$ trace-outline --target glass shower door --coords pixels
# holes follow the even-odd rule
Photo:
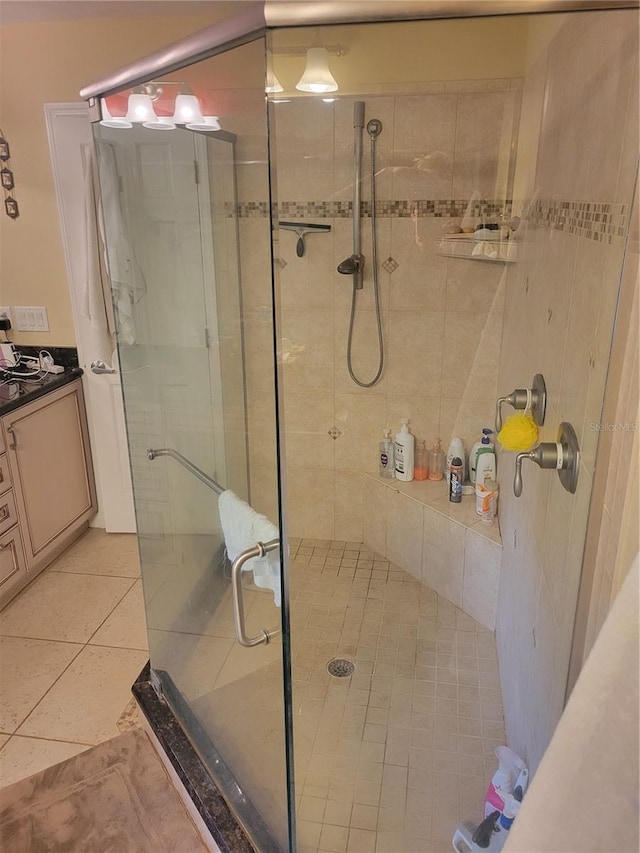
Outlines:
[[[281,539],[277,438],[266,123],[264,100],[264,43],[257,42],[233,50],[233,68],[243,67],[244,79],[231,81],[225,71],[227,54],[174,74],[176,85],[190,84],[209,112],[224,113],[222,132],[198,133],[181,127],[163,133],[136,124],[130,129],[94,125],[114,300],[145,599],[152,677],[255,846],[262,851],[287,849],[290,843],[285,731],[284,654],[282,640],[282,594],[279,549],[238,571],[233,585],[230,557],[262,540]],[[172,77],[155,109],[163,113],[162,97],[173,99]],[[265,638],[270,641],[248,646],[245,638]],[[253,529],[252,509],[264,516]],[[225,500],[231,514],[222,527]],[[231,547],[229,528],[237,535]]]

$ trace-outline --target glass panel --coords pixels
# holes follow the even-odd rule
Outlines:
[[[629,11],[287,29],[270,35],[270,79],[282,85],[270,98],[270,140],[277,181],[282,353],[291,574],[294,732],[301,849],[449,850],[457,821],[481,822],[486,787],[495,768],[494,748],[507,740],[534,773],[562,711],[609,348],[638,156],[638,17]],[[513,495],[514,453],[498,453],[499,519],[485,524],[477,514],[473,493],[452,504],[445,480],[407,482],[379,475],[380,442],[385,428],[397,434],[405,417],[415,438],[448,446],[453,435],[462,438],[467,455],[485,427],[494,429],[495,398],[529,386],[535,373],[544,374],[548,393],[547,414],[539,439],[555,443],[560,422],[571,421],[583,448],[576,494],[564,490],[556,473],[524,461],[522,498]],[[311,46],[317,69],[321,50],[339,89],[309,94],[297,88]],[[358,209],[354,173],[354,124],[362,126],[361,246],[356,249],[353,218]],[[376,287],[386,354],[381,379],[367,388],[378,368]],[[301,256],[297,229],[308,231]],[[364,264],[360,291],[354,263]]]
[[[119,355],[128,431],[152,668],[163,692],[228,801],[259,850],[282,850],[288,847],[280,564],[279,550],[240,575],[246,632],[251,638],[268,630],[271,642],[249,648],[237,643],[229,558],[258,542],[280,537],[266,121],[264,100],[265,44],[258,41],[156,81],[132,94],[153,96],[156,115],[164,118],[165,130],[134,124],[133,128],[95,126],[119,344]],[[182,126],[168,129],[178,96],[196,93],[204,115],[218,118],[222,131],[194,131]],[[127,91],[108,100],[111,116],[120,117],[133,102]],[[228,510],[226,550],[221,515],[231,490],[242,502]],[[193,465],[225,490],[224,499],[194,474]],[[172,450],[149,459],[148,449]],[[249,507],[267,517],[250,516]]]

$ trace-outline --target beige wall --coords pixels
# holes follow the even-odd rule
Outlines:
[[[317,33],[323,45],[339,45],[347,50],[343,56],[329,55],[329,67],[340,85],[340,92],[348,94],[371,92],[373,87],[391,84],[422,84],[426,81],[467,80],[518,77],[524,73],[524,52],[528,23],[527,19],[511,17],[487,19],[434,20],[427,23],[405,22],[284,30],[277,32],[271,42],[274,52],[274,71],[286,90],[293,90],[305,67],[305,57],[286,55],[287,48],[309,44]]]
[[[503,551],[497,619],[498,650],[509,743],[535,771],[563,709],[572,635],[599,432],[590,425],[600,422],[624,246],[637,165],[637,14],[631,11],[568,16],[563,27],[527,73],[523,97],[523,113],[529,104],[544,105],[530,179],[531,194],[525,202],[518,263],[509,269],[499,386],[501,394],[527,385],[536,372],[544,374],[548,392],[547,415],[540,439],[554,442],[561,420],[573,424],[582,450],[576,495],[564,491],[556,474],[524,462],[522,497],[513,497],[514,454],[499,454]],[[621,230],[597,240],[598,223],[572,210],[573,221],[562,221],[559,204],[570,202],[607,203]],[[558,217],[550,228],[547,216]],[[539,207],[526,205],[534,198]]]
[[[0,217],[0,305],[46,305],[49,314],[50,334],[13,332],[13,341],[26,344],[75,345],[75,340],[43,108],[44,103],[79,101],[80,88],[130,62],[207,25],[214,17],[210,15],[164,18],[120,18],[11,24],[0,27],[0,125],[11,147],[11,165],[16,181],[15,195],[20,207],[19,219],[11,220],[2,213]]]

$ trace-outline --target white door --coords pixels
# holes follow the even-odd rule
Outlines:
[[[94,375],[89,366],[96,358],[104,358],[104,354],[96,352],[94,329],[81,310],[81,295],[85,287],[87,254],[84,181],[89,149],[93,143],[86,104],[45,104],[45,114],[73,312],[80,366],[84,369],[84,385],[98,496],[99,510],[91,525],[105,528],[109,532],[135,532],[136,528],[120,381],[119,374]]]

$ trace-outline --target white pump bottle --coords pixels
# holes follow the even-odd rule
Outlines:
[[[412,481],[414,478],[414,437],[409,431],[408,426],[409,420],[405,418],[401,422],[401,430],[396,434],[394,446],[395,478],[404,481]]]

